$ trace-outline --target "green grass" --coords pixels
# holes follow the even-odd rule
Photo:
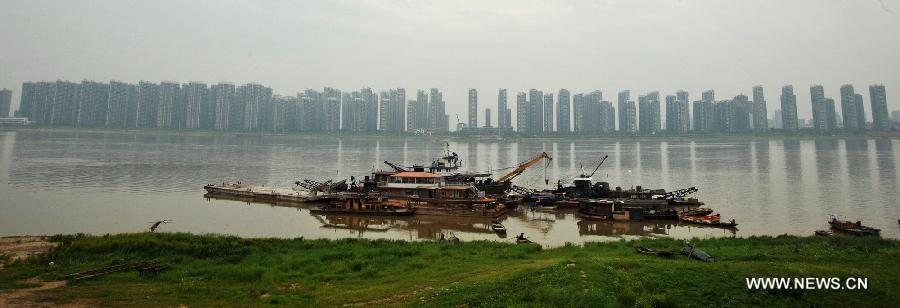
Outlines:
[[[173,264],[173,268],[157,276],[140,276],[135,272],[119,273],[36,294],[39,300],[62,304],[73,301],[109,306],[166,305],[190,304],[203,306],[288,304],[301,306],[365,303],[384,305],[464,306],[722,306],[802,306],[847,305],[878,306],[899,302],[897,273],[900,248],[897,241],[874,238],[836,237],[832,238],[764,237],[698,240],[694,243],[718,259],[717,263],[706,263],[681,257],[666,259],[634,253],[633,245],[670,249],[680,249],[682,242],[668,239],[589,244],[544,250],[537,246],[482,242],[448,244],[378,240],[243,239],[238,237],[140,233],[97,237],[81,235],[57,236],[51,240],[63,243],[48,254],[13,263],[0,274],[0,290],[21,287],[21,281],[35,276],[48,281],[72,273],[114,264],[150,259]],[[744,277],[868,277],[869,290],[749,291],[746,287]]]

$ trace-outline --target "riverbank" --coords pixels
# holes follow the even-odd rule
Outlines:
[[[355,240],[253,239],[206,235],[137,233],[102,236],[69,235],[49,237],[49,242],[60,245],[47,253],[21,261],[10,261],[0,273],[0,299],[6,298],[5,304],[37,303],[115,306],[177,305],[206,306],[283,304],[337,306],[351,304],[447,306],[467,305],[480,306],[532,305],[543,306],[644,306],[725,305],[782,306],[813,305],[880,306],[900,300],[896,260],[900,259],[900,241],[875,238],[839,237],[753,237],[744,239],[726,238],[697,240],[693,243],[716,258],[717,262],[707,263],[680,257],[669,259],[635,253],[635,244],[658,249],[681,249],[683,242],[669,239],[624,241],[542,250],[539,246],[481,242],[450,244],[377,240]],[[867,277],[867,290],[747,290],[746,277]],[[138,275],[135,271],[112,274],[87,281],[49,287],[47,283],[69,274],[127,262],[149,260],[172,266],[158,275]]]
[[[453,133],[430,135],[418,135],[409,133],[361,132],[270,132],[155,129],[94,128],[55,127],[51,126],[1,127],[0,131],[49,132],[59,132],[97,134],[120,134],[154,136],[215,137],[256,138],[262,137],[294,139],[317,138],[363,139],[368,140],[374,139],[395,140],[399,139],[422,140],[452,140],[460,142],[509,142],[531,140],[550,142],[555,141],[577,141],[594,140],[614,142],[619,141],[727,141],[772,140],[842,139],[900,139],[900,131],[854,133],[839,131],[822,132],[809,129],[793,132],[776,131],[761,133],[756,132],[736,133],[700,133],[670,134],[664,133],[653,135],[625,134],[549,134],[532,136],[513,134],[504,136],[500,139],[480,139],[476,136],[470,136]]]

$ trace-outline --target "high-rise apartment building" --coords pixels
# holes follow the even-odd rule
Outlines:
[[[192,82],[182,86],[182,93],[184,102],[183,119],[183,127],[187,129],[211,128],[208,123],[210,114],[208,109],[210,109],[209,99],[207,97],[207,84],[198,82]]]
[[[820,85],[812,85],[810,88],[811,102],[813,121],[813,127],[816,129],[823,130],[828,129],[828,120],[825,102],[824,88]]]
[[[54,83],[50,82],[23,82],[19,109],[15,116],[29,118],[31,122],[41,125],[45,125],[50,124],[50,112],[52,109],[52,104],[54,92]]]
[[[214,113],[214,118],[213,129],[218,130],[224,130],[233,129],[230,122],[231,118],[231,108],[234,104],[235,96],[235,88],[234,84],[222,82],[210,87],[210,94],[212,98]]]
[[[478,114],[477,89],[468,89],[468,127],[474,128],[478,127],[477,112]]]
[[[584,133],[587,131],[585,125],[586,103],[584,94],[578,93],[573,96],[573,112],[574,132],[580,133]]]
[[[54,88],[54,92],[50,120],[51,125],[75,126],[77,122],[78,100],[80,93],[80,84],[66,81],[56,81]]]
[[[159,86],[159,97],[157,107],[157,115],[155,127],[164,129],[177,128],[175,118],[180,90],[180,85],[175,82],[161,82]]]
[[[665,123],[666,131],[672,132],[676,132],[677,130],[675,127],[679,124],[677,119],[675,119],[676,115],[676,111],[675,111],[677,104],[676,95],[667,95],[665,98],[666,113],[665,117],[666,119]]]
[[[598,113],[597,117],[598,121],[598,127],[599,132],[607,134],[615,131],[615,121],[616,111],[611,102],[607,101],[601,101],[598,106]]]
[[[432,88],[430,91],[428,107],[428,120],[429,128],[441,133],[447,132],[449,129],[449,118],[446,113],[445,102],[443,99],[442,92],[436,88]]]
[[[511,119],[512,117],[511,110],[508,106],[507,89],[499,89],[498,94],[498,104],[497,108],[498,118],[498,127],[501,129],[512,129]]]
[[[4,89],[0,90],[0,118],[9,117],[10,113],[11,103],[12,91],[4,88]]]
[[[124,128],[131,128],[135,127],[136,122],[138,94],[138,87],[134,85],[114,80],[109,83],[109,91],[107,103],[107,109],[105,123],[105,127]]]
[[[428,111],[428,94],[422,90],[418,90],[417,93],[416,100],[410,100],[407,104],[407,131],[414,131],[427,128],[428,120],[427,121]]]
[[[553,93],[547,93],[543,95],[543,132],[553,132],[554,105],[553,100]]]
[[[840,87],[841,102],[842,118],[844,129],[848,131],[858,131],[862,130],[864,123],[859,123],[859,118],[856,105],[854,89],[852,85],[846,84]]]
[[[560,89],[558,93],[557,102],[557,113],[556,118],[557,131],[560,132],[567,133],[571,132],[571,110],[570,92],[566,89]]]
[[[678,91],[676,96],[670,95],[666,96],[666,130],[672,132],[687,132],[690,128],[690,124],[689,105],[687,101],[688,97],[686,91]]]
[[[79,86],[79,91],[76,114],[76,121],[75,125],[81,127],[101,127],[105,126],[106,114],[108,110],[108,106],[109,84],[85,80]]]
[[[534,134],[542,133],[544,131],[543,120],[544,111],[543,92],[536,89],[530,89],[528,95],[528,117],[527,132]]]
[[[633,133],[637,132],[637,107],[634,101],[628,100],[624,106],[626,110],[624,113],[625,119],[627,125],[624,132],[629,133]]]
[[[752,120],[753,105],[746,95],[741,94],[734,97],[731,102],[733,110],[733,127],[730,131],[741,132],[747,132],[751,131],[753,125]]]
[[[659,94],[656,90],[645,95],[639,96],[639,121],[638,119],[639,131],[643,134],[653,134],[658,133],[661,127]]]
[[[889,131],[892,125],[891,124],[888,115],[888,111],[885,88],[884,85],[876,84],[869,87],[871,114],[872,112],[873,125],[872,129],[876,131]]]
[[[854,95],[854,105],[856,109],[857,122],[859,126],[859,130],[865,130],[867,129],[866,125],[866,121],[864,105],[862,94],[856,93]]]
[[[618,93],[618,101],[617,101],[619,113],[618,118],[618,129],[620,132],[633,133],[636,128],[636,123],[630,122],[628,120],[634,117],[630,117],[627,113],[629,109],[628,107],[628,103],[630,100],[630,90],[625,90]]]
[[[516,96],[516,114],[517,118],[516,129],[519,133],[524,133],[528,132],[528,118],[529,113],[530,105],[529,107],[526,93],[522,92],[518,92]]]
[[[326,131],[337,131],[341,129],[341,112],[342,96],[341,90],[329,87],[324,87],[321,98],[320,97],[323,108],[322,119],[322,129]],[[374,104],[376,111],[377,109],[377,98],[375,98],[375,94],[369,88],[370,95],[373,97],[368,99],[375,101],[369,103]],[[377,111],[371,115],[370,116],[377,118]],[[368,127],[365,128],[370,128],[371,124],[366,123]]]
[[[752,117],[753,119],[753,129],[758,132],[764,132],[768,130],[768,124],[767,103],[764,97],[764,93],[762,85],[757,85],[753,87]]]
[[[381,92],[381,97],[379,111],[379,130],[387,132],[401,132],[405,130],[405,98],[405,89],[398,88]]]
[[[484,128],[490,128],[494,127],[492,125],[491,110],[490,108],[486,108],[485,111],[485,123]]]
[[[782,129],[790,131],[794,131],[799,129],[796,102],[796,96],[791,85],[786,85],[782,87],[781,102],[781,109]]]
[[[156,127],[157,121],[157,115],[159,106],[160,92],[160,86],[154,83],[145,81],[141,81],[138,85],[138,101],[136,110],[135,127],[138,128],[152,128]]]

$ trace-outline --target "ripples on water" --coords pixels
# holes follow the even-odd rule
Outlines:
[[[234,181],[286,187],[299,178],[323,179],[361,177],[375,169],[385,169],[384,160],[402,164],[427,163],[442,154],[444,144],[440,139],[226,135],[208,136],[151,135],[144,133],[45,132],[0,132],[0,202],[6,215],[0,216],[0,235],[85,232],[99,233],[140,231],[156,218],[172,218],[177,222],[166,226],[170,231],[287,237],[361,237],[411,239],[432,238],[441,232],[454,232],[459,238],[502,240],[481,222],[466,222],[446,218],[376,219],[313,216],[301,209],[202,198],[204,183]],[[564,141],[530,140],[496,142],[450,141],[452,150],[459,154],[467,170],[488,171],[511,167],[545,150],[554,158],[547,171],[535,167],[516,179],[518,185],[545,189],[591,168],[601,155],[611,156],[594,177],[616,186],[676,189],[695,186],[700,189],[698,196],[711,207],[741,223],[736,233],[718,229],[690,227],[671,222],[601,223],[579,221],[572,213],[545,214],[517,210],[504,220],[511,237],[521,232],[549,246],[631,236],[671,236],[679,238],[787,233],[805,235],[828,226],[824,222],[832,212],[883,229],[883,236],[898,238],[898,160],[900,140],[877,139],[774,140],[763,139],[750,141],[665,141],[615,142],[595,140]]]

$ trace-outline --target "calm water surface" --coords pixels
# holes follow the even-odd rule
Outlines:
[[[736,231],[666,222],[625,223],[580,221],[572,212],[546,213],[517,210],[503,219],[511,238],[503,238],[490,231],[487,220],[422,216],[394,219],[310,215],[309,209],[203,198],[205,183],[232,181],[288,187],[296,180],[361,177],[375,169],[386,169],[385,160],[408,165],[429,162],[444,150],[441,139],[382,139],[355,137],[156,136],[124,133],[11,131],[0,134],[0,235],[32,234],[137,232],[146,230],[152,220],[174,219],[161,230],[263,237],[433,239],[441,232],[453,233],[464,240],[512,241],[512,235],[524,232],[531,239],[548,246],[642,236],[695,237],[794,234],[803,236],[827,227],[828,215],[834,213],[881,229],[884,237],[899,238],[900,194],[900,139],[843,139],[727,141],[667,141],[615,142],[594,140],[566,141],[529,140],[496,142],[450,141],[451,148],[461,156],[466,170],[487,171],[510,167],[545,150],[554,158],[548,169],[533,168],[516,179],[518,185],[548,189],[558,179],[567,180],[591,167],[602,154],[610,157],[594,177],[616,186],[676,189],[695,186],[701,190],[696,196],[727,218],[735,218],[740,225]]]

